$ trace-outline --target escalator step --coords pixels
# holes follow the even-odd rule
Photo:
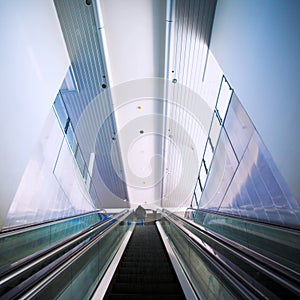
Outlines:
[[[179,300],[184,299],[186,298],[182,295],[175,294],[161,295],[155,295],[135,294],[117,294],[111,293],[109,297],[110,300],[153,300]]]
[[[176,281],[176,276],[168,273],[169,274],[159,274],[158,276],[156,275],[151,275],[139,274],[122,274],[117,275],[117,279],[116,277],[117,282],[124,283],[134,282],[147,283],[147,282],[151,283],[156,282],[167,283],[171,283]]]
[[[185,299],[183,292],[177,278],[157,230],[155,226],[152,225],[143,227],[143,226],[136,227],[133,233],[120,262],[114,277],[106,294],[104,299],[146,299]]]
[[[170,269],[169,264],[157,261],[150,262],[140,261],[122,261],[120,267],[129,268],[135,268],[140,269],[138,268],[153,269]]]
[[[169,274],[170,272],[170,268],[159,268],[155,269],[150,267],[147,269],[143,267],[139,268],[123,268],[121,267],[118,271],[119,274],[141,274],[139,275],[148,274]]]
[[[172,283],[156,283],[154,284],[150,283],[142,284],[138,284],[138,282],[132,283],[122,283],[116,282],[112,290],[112,293],[118,293],[129,294],[133,293],[146,294],[172,294],[172,293],[176,294],[180,293],[181,289],[178,286],[178,284]]]

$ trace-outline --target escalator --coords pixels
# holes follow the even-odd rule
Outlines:
[[[146,226],[136,226],[111,283],[104,298],[113,300],[122,299],[185,299],[183,292],[162,241],[155,225],[150,225]]]
[[[78,291],[77,293],[78,299],[81,299],[94,291],[93,284],[97,284],[99,279],[105,270],[106,266],[112,259],[115,252],[108,248],[116,249],[121,241],[127,226],[123,226],[124,222],[132,213],[124,209],[124,211],[114,216],[106,217],[99,221],[95,218],[90,219],[89,215],[81,217],[76,217],[70,220],[66,220],[39,225],[8,234],[6,233],[0,237],[0,244],[7,247],[1,247],[0,266],[0,299],[53,299],[59,296],[63,299],[68,299],[70,290],[76,290],[73,285],[77,286]],[[90,277],[84,266],[90,267],[91,262],[99,261],[98,257],[104,258],[97,266],[95,277]],[[13,251],[8,252],[15,245],[23,245],[17,256]],[[58,234],[60,228],[64,228],[63,232],[65,236]],[[81,287],[89,281],[90,279],[90,286]],[[82,218],[89,221],[82,224]],[[81,284],[76,283],[77,278],[81,280]],[[45,234],[43,240],[41,240],[41,234]],[[12,243],[7,243],[8,239]],[[99,245],[101,242],[101,250]]]
[[[189,279],[193,282],[193,286],[200,298],[231,299],[300,299],[300,277],[298,260],[299,256],[290,258],[293,262],[285,260],[278,260],[278,256],[273,254],[273,247],[284,240],[291,238],[285,246],[285,250],[295,254],[294,249],[298,247],[300,239],[300,232],[271,226],[263,223],[256,222],[257,234],[258,235],[265,231],[269,233],[269,245],[268,252],[265,251],[267,247],[262,251],[254,251],[250,247],[246,247],[241,243],[236,242],[232,235],[230,239],[213,231],[206,227],[190,222],[186,219],[165,210],[164,215],[164,228],[173,244],[182,265],[186,272],[190,274]],[[226,223],[222,223],[221,231],[225,231]],[[255,250],[263,250],[263,249],[256,246]],[[240,220],[244,222],[250,222],[246,220]],[[283,257],[288,253],[282,253]],[[281,240],[279,243],[279,236]]]
[[[296,299],[300,297],[300,279],[297,260],[283,264],[287,260],[281,261],[275,260],[276,255],[266,256],[264,249],[259,253],[234,240],[191,222],[186,219],[167,211],[158,212],[161,217],[155,224],[153,220],[144,226],[135,225],[132,221],[132,211],[125,211],[110,219],[96,223],[84,230],[71,235],[68,239],[54,243],[44,251],[39,251],[2,269],[0,276],[0,299],[94,299],[251,299]],[[299,239],[299,232],[289,232],[295,242]],[[215,221],[211,226],[217,229]],[[36,244],[32,239],[30,244]],[[269,236],[275,238],[274,234]]]

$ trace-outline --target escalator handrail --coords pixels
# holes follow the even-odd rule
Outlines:
[[[221,264],[219,260],[223,259],[220,256],[216,255],[216,251],[210,246],[202,241],[192,233],[187,230],[183,227],[176,221],[170,218],[169,216],[165,215],[164,217],[179,229],[183,234],[183,235],[193,247],[197,249],[218,271],[219,274],[223,274],[224,278],[228,280],[237,292],[241,294],[243,299],[259,299],[264,298],[262,294],[255,287],[246,285],[247,287],[238,280],[236,274],[234,270],[232,270],[231,265],[224,261],[223,260]],[[187,275],[189,277],[188,272]]]
[[[49,283],[49,281],[60,273],[64,269],[74,262],[89,249],[96,243],[97,243],[103,238],[112,230],[128,217],[132,212],[127,210],[124,214],[124,212],[118,214],[122,216],[115,218],[115,221],[107,228],[106,228],[95,236],[86,238],[88,239],[82,242],[54,261],[47,266],[38,271],[33,275],[17,286],[13,288],[4,295],[4,299],[19,299],[19,297],[25,293],[27,296],[23,296],[27,299],[28,296],[41,288],[45,285]],[[95,229],[92,229],[93,232]]]
[[[75,241],[81,237],[86,233],[86,234],[92,230],[97,230],[101,227],[112,221],[112,218],[108,218],[105,220],[103,220],[93,225],[82,231],[72,235],[65,239],[53,245],[26,257],[20,259],[12,264],[8,265],[1,270],[0,275],[0,283],[2,283],[6,281],[7,280],[3,280],[3,277],[7,276],[7,275],[12,273],[28,264],[32,263],[36,260],[50,253],[72,241],[75,243]],[[120,213],[119,217],[124,213],[126,212],[124,211]]]
[[[6,284],[10,281],[14,280],[17,276],[22,276],[22,273],[27,272],[29,268],[34,269],[37,264],[46,259],[50,259],[50,258],[58,253],[62,252],[66,249],[72,247],[73,244],[75,248],[75,245],[88,238],[94,233],[101,229],[101,227],[104,227],[103,233],[107,228],[105,226],[112,222],[114,222],[120,218],[128,212],[128,210],[124,210],[113,218],[109,218],[103,221],[89,227],[89,228],[62,241],[61,241],[53,246],[41,251],[37,252],[37,253],[19,261],[15,263],[9,268],[3,271],[0,276],[0,285]]]
[[[292,283],[273,273],[277,271],[273,269],[271,271],[265,270],[270,266],[266,265],[262,266],[258,261],[254,261],[250,258],[245,253],[241,247],[236,248],[232,246],[233,244],[232,242],[228,243],[228,239],[226,240],[222,237],[217,236],[209,231],[200,229],[202,234],[206,235],[210,239],[222,246],[227,248],[231,252],[249,263],[254,267],[258,269],[262,272],[266,272],[268,276],[272,276],[275,280],[279,281],[288,288],[290,288],[295,294],[300,293],[299,286],[299,275],[296,271],[297,276],[288,279],[292,281]],[[228,262],[225,262],[219,255],[215,255],[215,250],[210,246],[205,243],[198,237],[183,226],[177,221],[172,217],[174,216],[184,222],[187,222],[180,217],[170,212],[166,213],[166,209],[164,212],[164,217],[166,218],[188,236],[201,251],[203,249],[207,252],[228,268]],[[244,276],[238,276],[240,280],[244,282],[248,286],[255,291],[258,291],[255,287],[251,285],[249,286],[249,282],[245,281]],[[232,270],[233,265],[229,268],[233,274],[239,275],[239,270],[235,268]],[[293,273],[295,271],[289,270]]]
[[[22,225],[13,227],[2,228],[0,232],[0,238],[4,238],[13,235],[21,234],[32,230],[36,230],[45,227],[65,222],[74,219],[90,215],[97,214],[102,214],[102,210],[96,210],[89,212],[80,214],[73,216],[63,218],[59,219],[44,221],[45,222],[26,224]]]
[[[195,228],[198,228],[201,232],[205,231],[214,236],[223,242],[224,242],[239,250],[244,252],[244,254],[258,262],[272,269],[272,271],[282,276],[287,277],[291,281],[295,283],[300,286],[300,273],[295,270],[260,253],[255,251],[250,248],[222,235],[212,230],[192,221],[188,219],[183,218],[175,214],[174,215],[178,218],[187,223]]]
[[[235,219],[248,223],[258,225],[266,226],[273,229],[280,229],[285,231],[288,232],[300,234],[300,227],[296,227],[278,224],[276,223],[269,223],[265,221],[261,220],[252,219],[245,216],[241,217],[241,216],[234,215],[227,213],[209,210],[207,209],[196,209],[190,207],[186,209],[185,214],[189,211],[206,213],[207,214],[222,216],[230,219]]]
[[[183,222],[187,223],[195,229],[200,231],[201,233],[205,233],[217,239],[222,243],[234,248],[234,249],[243,253],[243,254],[251,259],[256,261],[265,266],[272,269],[273,272],[278,273],[288,278],[292,281],[296,281],[296,282],[300,287],[300,274],[296,271],[261,254],[224,236],[209,229],[208,229],[201,225],[193,222],[191,220],[185,219],[175,214],[171,214],[176,218],[180,219]]]

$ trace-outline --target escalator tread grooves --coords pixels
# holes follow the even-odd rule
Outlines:
[[[105,299],[141,299],[141,297],[144,299],[185,299],[182,289],[176,275],[157,229],[155,225],[148,225],[146,226],[136,226],[119,264],[104,298]]]

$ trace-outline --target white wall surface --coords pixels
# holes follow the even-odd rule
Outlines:
[[[0,74],[1,100],[0,120],[1,136],[0,156],[1,162],[0,174],[1,178],[0,185],[0,230],[2,226],[11,203],[44,123],[69,65],[69,59],[54,5],[52,0],[35,0],[19,1],[0,1],[0,34],[1,38],[0,57],[0,63],[1,67]]]
[[[299,29],[300,25],[300,1],[294,0],[242,0],[218,0],[211,43],[211,50],[223,69],[225,75],[231,84],[254,123],[277,165],[295,197],[300,200],[299,170],[300,162],[300,141],[299,137],[300,127],[300,61],[299,57],[300,49]]]

